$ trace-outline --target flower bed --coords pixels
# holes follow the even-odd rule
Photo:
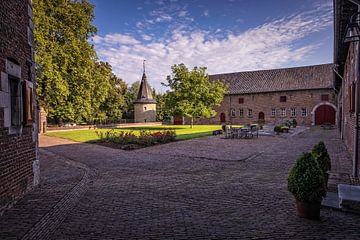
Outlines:
[[[131,131],[119,131],[110,130],[106,131],[94,131],[100,139],[96,142],[109,147],[118,148],[126,150],[131,150],[154,145],[158,144],[162,144],[170,142],[175,141],[176,135],[175,130],[164,130],[155,132],[144,130],[140,131],[139,135],[137,135]]]

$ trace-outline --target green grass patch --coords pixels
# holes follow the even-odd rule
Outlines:
[[[173,126],[175,125],[165,125],[163,126],[155,126],[139,127],[117,128],[113,130],[118,131],[133,131],[135,135],[139,134],[140,130],[146,130],[155,132],[166,129],[174,129],[176,132],[176,140],[185,140],[194,138],[207,136],[212,135],[213,130],[220,130],[222,125],[195,125],[191,129],[189,125]],[[94,129],[89,129],[91,130],[85,129],[87,130],[77,130],[65,131],[49,132],[45,135],[56,137],[69,139],[75,141],[82,142],[86,142],[100,140],[96,133]],[[97,131],[107,131],[110,129],[97,129]]]

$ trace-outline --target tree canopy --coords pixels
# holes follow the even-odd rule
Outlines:
[[[48,117],[55,122],[74,122],[78,123],[100,121],[108,119],[114,120],[122,118],[122,111],[126,106],[124,96],[127,90],[126,84],[112,73],[111,66],[107,63],[99,62],[94,48],[89,42],[89,38],[96,33],[96,27],[91,24],[94,18],[94,6],[86,0],[33,0],[35,30],[34,28],[37,90],[39,103],[48,113]]]
[[[208,118],[213,116],[217,113],[213,109],[221,103],[227,90],[226,84],[220,81],[210,81],[207,73],[206,72],[206,67],[194,67],[191,71],[183,64],[175,65],[172,66],[172,75],[167,77],[167,84],[163,84],[171,88],[169,90],[167,100],[168,104],[172,110],[172,114],[181,114],[187,117],[191,118],[191,127],[193,124],[193,118],[201,117]]]

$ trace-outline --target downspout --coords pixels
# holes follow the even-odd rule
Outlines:
[[[334,91],[338,93],[340,92],[341,94],[341,113],[338,114],[341,114],[341,120],[340,122],[341,126],[340,137],[343,141],[344,137],[344,120],[343,122],[344,114],[344,110],[343,106],[344,100],[344,92],[343,94],[344,89],[342,87],[338,92],[335,87],[333,87]],[[343,81],[344,81],[343,77],[341,75],[337,70],[338,65],[335,65],[332,69],[339,78]],[[338,120],[340,120],[339,118]],[[339,107],[338,108],[339,110]]]
[[[359,124],[359,102],[358,104],[359,98],[359,93],[358,95],[359,87],[359,80],[358,82],[359,76],[359,61],[360,53],[359,42],[357,42],[356,45],[355,66],[355,114],[355,132],[354,136],[353,157],[353,166],[352,173],[353,177],[357,177],[358,175],[357,167],[358,165],[358,150]]]

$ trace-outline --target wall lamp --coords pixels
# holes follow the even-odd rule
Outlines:
[[[355,13],[351,16],[350,21],[347,26],[346,29],[346,34],[344,39],[344,43],[360,41],[360,25],[359,27],[360,21],[360,12],[356,12],[358,13]]]

